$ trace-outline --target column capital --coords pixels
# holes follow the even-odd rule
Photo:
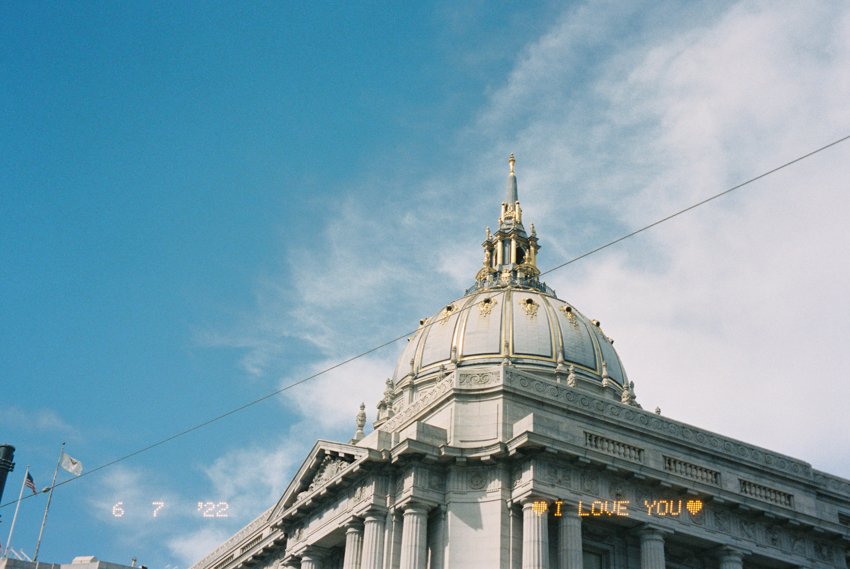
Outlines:
[[[523,513],[531,511],[540,516],[544,516],[548,514],[551,504],[550,500],[540,497],[527,497],[521,501]]]
[[[427,514],[430,509],[428,505],[422,503],[416,502],[407,502],[401,506],[405,516],[409,514]]]
[[[388,510],[385,508],[380,508],[372,507],[367,510],[361,513],[360,516],[365,521],[363,522],[373,521],[377,519],[385,520]]]
[[[666,538],[674,533],[672,530],[649,524],[644,524],[632,530],[639,536],[642,545],[654,542],[659,542],[663,544]]]
[[[543,500],[549,503],[553,502],[559,499],[559,497],[544,493],[536,492],[525,494],[524,495],[513,499],[514,504],[524,504],[528,502],[531,502]]]
[[[560,515],[556,517],[566,518],[573,518],[581,520],[582,516],[579,515],[579,504],[583,501],[579,498],[569,498],[567,499],[559,498],[553,502],[553,503],[560,513]]]
[[[298,555],[300,556],[302,566],[303,568],[306,562],[316,562],[322,559],[328,552],[326,548],[314,545],[307,545]]]
[[[714,549],[715,554],[720,561],[735,561],[739,562],[743,560],[744,557],[750,555],[752,552],[748,550],[726,545],[724,545]]]

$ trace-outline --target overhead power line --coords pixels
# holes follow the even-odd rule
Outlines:
[[[542,272],[540,276],[553,272],[612,246],[637,235],[654,227],[726,195],[799,162],[850,139],[850,134],[843,137],[754,177],[746,181],[673,213],[620,237],[588,251],[561,264]]]
[[[403,334],[374,347],[287,385],[235,408],[171,435],[139,449],[84,472],[79,476],[56,483],[54,487],[62,486],[90,475],[141,454],[210,425],[274,397],[284,392],[348,364],[390,345],[417,332],[418,329]],[[585,252],[545,271],[541,272],[541,276],[551,273],[626,240],[661,224],[744,187],[850,139],[850,135],[847,135],[762,173],[736,185],[668,215],[631,232]],[[15,504],[17,499],[0,505],[0,508]],[[438,319],[426,324],[426,328],[435,324],[443,319]],[[471,309],[475,304],[466,306],[463,310]],[[21,499],[25,500],[35,496],[31,494]],[[449,318],[448,313],[444,318]]]

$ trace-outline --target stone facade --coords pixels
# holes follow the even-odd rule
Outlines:
[[[609,340],[598,327],[536,280],[537,239],[524,234],[518,200],[509,208],[503,202],[499,233],[487,233],[485,262],[468,294],[426,321],[404,353],[380,403],[373,432],[363,437],[361,416],[353,445],[318,441],[278,503],[197,564],[192,569],[294,568],[307,569],[652,569],[847,568],[850,551],[850,481],[814,470],[805,462],[642,410]],[[464,357],[464,334],[484,346],[484,332],[506,340],[481,357]],[[505,310],[492,330],[479,322],[473,339],[464,310],[484,319]],[[569,346],[572,325],[586,329],[581,350]],[[513,293],[526,305],[510,314],[504,306]],[[481,309],[471,296],[499,299]],[[507,194],[517,196],[513,162]],[[535,337],[514,342],[518,329]],[[448,323],[431,337],[428,331]]]

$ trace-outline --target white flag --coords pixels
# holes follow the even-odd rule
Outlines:
[[[80,476],[82,472],[83,468],[82,463],[67,454],[63,452],[61,463],[61,467],[68,472],[76,476]]]

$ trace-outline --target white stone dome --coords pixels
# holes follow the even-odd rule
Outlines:
[[[537,255],[540,248],[534,225],[527,234],[522,222],[522,211],[518,197],[513,155],[511,155],[506,197],[502,203],[498,229],[494,234],[487,227],[482,265],[475,277],[476,282],[463,297],[448,304],[436,314],[420,322],[420,328],[409,340],[398,361],[392,380],[393,384],[431,375],[449,367],[509,363],[530,369],[555,371],[557,381],[570,374],[569,383],[573,384],[580,378],[607,388],[629,395],[629,387],[624,369],[610,339],[601,330],[597,321],[591,321],[568,303],[557,298],[554,291],[539,280],[540,272],[537,266]]]
[[[602,383],[605,377],[622,387],[628,379],[611,341],[600,328],[598,323],[587,318],[571,305],[551,294],[531,288],[505,286],[497,288],[476,289],[469,294],[446,305],[440,312],[422,321],[418,330],[409,340],[396,365],[392,382],[397,383],[410,377],[415,379],[440,370],[441,366],[464,366],[499,363],[507,360],[512,364],[567,373],[571,365],[576,376]]]

